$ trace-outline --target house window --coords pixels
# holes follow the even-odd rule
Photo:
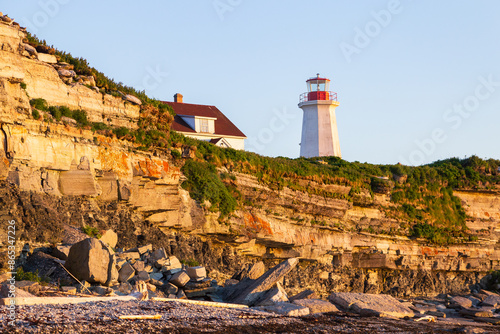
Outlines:
[[[209,132],[209,128],[208,119],[200,119],[200,132],[204,133],[208,133]]]

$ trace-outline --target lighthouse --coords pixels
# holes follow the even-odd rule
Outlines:
[[[329,91],[328,92],[330,80],[317,74],[317,76],[306,80],[308,92],[304,93],[300,95],[300,102],[298,105],[303,111],[303,120],[300,152],[300,156],[305,158],[325,156],[334,156],[341,157],[336,118],[335,109],[339,104],[337,100],[337,94]]]

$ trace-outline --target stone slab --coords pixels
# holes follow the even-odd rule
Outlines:
[[[254,307],[256,309],[268,312],[275,313],[287,316],[305,316],[310,314],[310,311],[308,307],[306,307],[289,303],[278,303],[274,305]]]
[[[336,306],[331,303],[330,302],[318,299],[298,299],[293,301],[293,305],[294,304],[302,306],[309,308],[311,314],[320,313],[337,312],[339,311]]]
[[[264,274],[255,280],[250,280],[250,285],[247,279],[242,280],[241,282],[233,286],[234,290],[229,301],[240,304],[253,305],[254,302],[261,297],[261,293],[270,289],[287,274],[298,264],[299,260],[298,258],[291,258],[282,262],[269,270]]]
[[[348,293],[341,292],[333,293],[329,296],[329,301],[347,310],[350,310],[362,315],[369,316],[386,316],[400,318],[409,317],[413,317],[414,313],[407,307],[390,295],[378,294]]]

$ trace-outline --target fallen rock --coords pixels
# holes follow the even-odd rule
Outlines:
[[[289,298],[290,302],[293,302],[294,300],[305,299],[318,299],[318,297],[315,291],[308,289],[305,290]]]
[[[94,238],[88,238],[73,245],[70,249],[65,266],[74,276],[80,280],[85,280],[92,283],[98,283],[105,284],[108,279],[108,273],[110,258],[110,254],[104,245],[98,240]]]
[[[110,253],[110,257],[108,269],[108,279],[105,285],[108,286],[118,283],[119,274],[118,267],[116,263],[116,256]]]
[[[496,307],[499,305],[500,305],[500,296],[496,295],[488,295],[481,303],[482,305]],[[472,300],[471,302],[471,307],[472,305]]]
[[[134,269],[138,272],[140,271],[144,271],[145,267],[144,262],[142,261],[136,260],[138,261],[135,261],[132,265]]]
[[[163,279],[163,273],[150,273],[149,276],[150,279],[153,279],[159,281],[162,279]]]
[[[144,281],[148,281],[149,279],[149,273],[145,271],[139,271],[137,274],[136,279],[139,280]]]
[[[378,294],[349,293],[339,292],[334,292],[329,297],[329,301],[347,310],[350,310],[364,316],[387,316],[399,318],[409,317],[413,317],[414,315],[412,311],[390,295]]]
[[[169,281],[176,286],[181,288],[183,287],[189,282],[190,278],[186,272],[182,271],[175,273]]]
[[[39,60],[46,63],[51,64],[56,64],[57,62],[57,58],[53,55],[48,54],[44,53],[38,53],[38,60]]]
[[[281,284],[278,281],[275,286],[264,293],[253,303],[257,306],[265,306],[272,305],[278,303],[284,302],[288,302],[289,300],[287,295]]]
[[[451,304],[450,306],[452,307],[459,308],[468,308],[472,307],[472,302],[470,299],[463,297],[459,296],[455,296],[457,297],[454,297],[450,300]]]
[[[139,246],[137,250],[138,252],[141,256],[149,252],[152,252],[152,245],[150,244],[140,247]]]
[[[124,99],[127,101],[137,105],[142,105],[142,103],[140,99],[132,95],[128,94],[124,96]]]
[[[62,260],[67,260],[71,246],[69,245],[59,245],[52,249],[52,256],[53,256]]]
[[[118,240],[118,236],[113,230],[109,229],[102,233],[100,240],[100,241],[104,243],[113,248],[115,248]]]
[[[38,56],[38,53],[34,47],[28,44],[24,43],[22,45],[25,51],[26,51],[31,55]]]
[[[308,307],[306,307],[289,303],[279,303],[274,305],[254,307],[256,309],[264,311],[275,313],[287,316],[305,316],[311,313]]]
[[[253,264],[245,264],[240,272],[237,273],[232,276],[232,279],[236,279],[236,280],[240,281],[245,278],[256,279],[258,278],[265,273],[265,267],[264,262],[260,261]]]
[[[318,313],[338,312],[339,311],[336,306],[331,303],[330,302],[319,299],[297,299],[293,301],[293,304],[295,304],[309,308],[311,314]]]
[[[76,76],[76,73],[74,71],[65,69],[61,69],[59,70],[58,71],[58,75],[62,77],[69,78]]]
[[[119,257],[123,258],[128,261],[133,260],[139,260],[140,258],[140,254],[137,252],[125,252],[118,255]]]
[[[120,270],[119,273],[118,281],[121,282],[126,282],[132,278],[135,274],[135,269],[128,262],[124,264]]]
[[[271,288],[287,274],[298,264],[299,260],[298,258],[291,258],[285,261],[284,261],[267,271],[266,273],[255,280],[245,279],[233,286],[228,287],[234,289],[230,296],[228,296],[228,301],[240,304],[252,305],[261,295],[264,292]]]
[[[167,258],[167,256],[164,249],[163,248],[159,248],[152,252],[150,259],[150,263],[154,263],[159,260],[165,258]]]
[[[188,267],[187,269],[187,273],[191,280],[198,281],[205,279],[207,275],[205,267],[201,266],[198,266],[194,267]]]

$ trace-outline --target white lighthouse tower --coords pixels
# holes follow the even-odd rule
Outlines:
[[[303,120],[300,156],[305,158],[325,156],[334,156],[341,157],[341,153],[336,120],[335,109],[339,104],[337,101],[337,94],[328,91],[330,79],[325,78],[321,78],[318,73],[317,76],[306,80],[308,91],[300,96],[300,102],[298,105],[303,111]]]

